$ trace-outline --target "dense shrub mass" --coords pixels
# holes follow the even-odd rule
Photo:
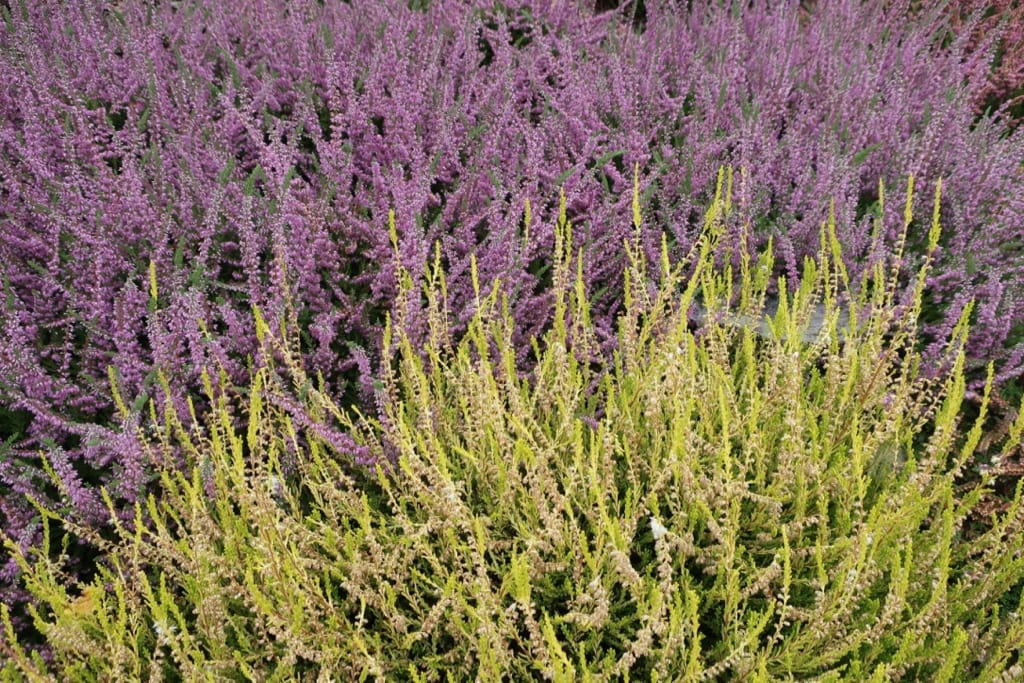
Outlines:
[[[555,237],[552,328],[537,345],[537,362],[524,374],[514,345],[515,325],[499,285],[474,290],[478,305],[461,342],[450,337],[444,273],[437,260],[424,286],[429,334],[423,354],[406,330],[410,308],[385,329],[384,346],[397,349],[380,387],[391,398],[381,420],[337,407],[299,361],[292,320],[277,331],[256,308],[255,333],[263,348],[246,391],[203,378],[214,411],[201,421],[178,410],[167,393],[159,428],[146,450],[170,465],[161,472],[164,494],[140,504],[135,521],[103,537],[50,510],[45,518],[105,549],[96,578],[67,584],[61,562],[43,549],[27,558],[10,542],[38,604],[32,614],[52,649],[50,662],[29,654],[7,624],[0,648],[7,658],[1,673],[72,680],[235,680],[520,681],[653,680],[1014,681],[1021,677],[1024,502],[1019,486],[1007,509],[977,523],[991,477],[965,489],[957,480],[978,445],[989,393],[974,425],[958,431],[964,391],[965,314],[943,351],[941,376],[921,376],[914,311],[895,314],[897,258],[884,259],[872,277],[850,283],[830,225],[794,296],[784,296],[766,339],[718,322],[735,290],[740,312],[758,316],[771,275],[771,253],[755,259],[741,250],[737,274],[712,267],[730,207],[718,196],[690,260],[672,268],[665,248],[659,294],[639,286],[648,279],[638,234],[632,241],[614,365],[604,373],[586,361],[597,342],[573,234],[561,219]],[[358,442],[342,449],[292,418],[300,400],[321,424],[340,423]],[[828,322],[810,344],[801,341],[814,302],[823,302]],[[696,334],[688,325],[688,310],[700,295],[712,321]],[[355,467],[359,446],[378,456],[376,472]],[[1017,419],[1000,456],[1020,447],[1023,417]],[[919,306],[928,263],[913,280],[912,306]],[[850,293],[848,321],[840,328],[837,301]],[[937,221],[925,238],[929,254],[938,241]],[[238,411],[249,419],[243,431],[231,424]],[[400,295],[413,280],[399,267]],[[189,463],[183,473],[174,460],[181,451]]]
[[[951,32],[964,33],[968,36],[966,48],[969,52],[981,50],[990,56],[991,67],[986,84],[974,94],[975,113],[980,115],[1002,108],[1001,115],[1005,116],[1012,127],[1018,127],[1024,118],[1024,4],[1017,0],[957,0],[942,4]],[[918,12],[928,7],[928,3],[917,1],[911,3],[911,12]]]
[[[993,69],[988,85],[976,98],[976,110],[980,113],[994,107],[1006,107],[1006,115],[1013,126],[1019,126],[1024,119],[1024,4],[1018,0],[1003,0],[980,7],[981,3],[975,2],[974,10],[981,12],[983,18],[975,35],[983,35],[985,31],[997,31],[998,38],[993,55]]]
[[[906,4],[839,0],[801,13],[798,2],[645,3],[646,23],[555,0],[471,4],[455,0],[359,2],[67,2],[14,0],[0,4],[0,283],[0,425],[7,440],[0,459],[0,525],[28,544],[41,522],[23,495],[62,499],[42,474],[39,449],[44,447],[68,494],[64,504],[82,521],[106,517],[95,487],[107,483],[117,507],[127,509],[152,483],[135,427],[162,371],[180,409],[200,386],[199,369],[217,361],[234,384],[247,382],[246,357],[259,348],[248,323],[251,305],[278,316],[286,289],[294,294],[300,350],[334,395],[374,406],[378,338],[386,312],[407,306],[406,332],[421,341],[427,326],[419,296],[398,301],[385,216],[395,210],[402,267],[421,274],[437,241],[446,270],[453,330],[464,329],[474,310],[470,255],[483,282],[500,276],[514,319],[519,360],[529,356],[528,340],[548,325],[555,203],[527,204],[529,198],[553,197],[564,186],[581,247],[599,350],[606,355],[616,343],[614,321],[621,308],[629,169],[640,164],[643,207],[649,219],[640,240],[653,264],[662,233],[676,257],[691,248],[720,163],[737,163],[735,199],[725,243],[774,237],[783,270],[795,279],[833,200],[838,234],[853,271],[872,261],[870,229],[881,206],[878,186],[912,171],[925,188],[942,179],[944,235],[925,297],[926,337],[934,358],[972,297],[976,303],[969,362],[998,358],[997,380],[1011,378],[1021,370],[1021,217],[1024,213],[1021,136],[986,118],[975,122],[971,102],[987,81],[986,55],[968,50],[967,36],[944,45],[935,16],[906,21]],[[914,223],[905,255],[911,263],[922,257],[922,228]],[[121,418],[108,386],[111,365],[130,411]]]

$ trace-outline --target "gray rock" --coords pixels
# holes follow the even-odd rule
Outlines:
[[[769,295],[766,299],[762,316],[758,317],[742,314],[730,314],[726,316],[725,323],[736,328],[751,328],[756,335],[764,339],[771,339],[773,335],[769,322],[776,315],[779,304],[778,297]],[[812,343],[818,341],[826,321],[826,310],[823,303],[815,303],[806,326],[801,333],[801,342],[806,343]],[[708,314],[702,299],[695,299],[692,316],[697,325],[703,325],[707,320]],[[846,305],[841,305],[837,325],[837,332],[841,342],[849,322],[849,313]]]

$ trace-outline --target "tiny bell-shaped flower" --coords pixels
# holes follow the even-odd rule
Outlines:
[[[668,533],[668,529],[658,521],[655,516],[650,516],[650,522],[652,534],[655,540],[661,539]]]

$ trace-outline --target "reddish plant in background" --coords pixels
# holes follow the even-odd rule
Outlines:
[[[975,114],[980,115],[1001,110],[1011,128],[1016,128],[1024,117],[1024,4],[1018,0],[953,0],[940,5],[952,34],[966,38],[965,48],[968,53],[980,52],[987,57],[989,67],[984,85],[974,92]],[[926,3],[916,0],[908,7],[908,17],[915,17],[935,3]]]
[[[971,27],[969,49],[978,44],[985,42],[985,37],[994,34],[999,37],[995,41],[992,59],[992,70],[987,83],[975,97],[976,113],[981,114],[990,110],[1005,108],[1004,114],[1012,127],[1018,127],[1024,118],[1024,4],[1018,0],[997,0],[993,2],[981,2],[977,0],[963,0],[953,4],[956,10],[951,12],[951,21],[954,31],[961,31],[965,25]],[[981,14],[976,24],[968,24],[968,20],[977,12]]]

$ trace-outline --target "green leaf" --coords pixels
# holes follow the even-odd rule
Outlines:
[[[137,123],[137,131],[142,132],[146,129],[151,112],[151,107],[147,105],[141,114],[139,119]]]
[[[860,165],[867,159],[870,154],[880,148],[880,143],[876,143],[866,147],[855,153],[853,157],[853,161],[854,165]]]
[[[327,23],[323,23],[321,26],[321,36],[325,47],[329,50],[334,47],[334,37]]]
[[[293,179],[298,175],[297,170],[293,165],[286,172],[282,185],[282,194],[288,193],[287,192]]]
[[[136,398],[133,403],[131,408],[132,412],[137,413],[141,413],[145,407],[150,398],[147,392],[143,391]]]
[[[255,185],[256,180],[259,179],[266,180],[265,174],[261,166],[258,163],[252,171],[251,171],[244,184],[243,193],[248,196],[253,196],[256,194]]]
[[[16,303],[14,293],[6,273],[1,276],[4,289],[6,308],[8,312],[14,312]]]
[[[555,183],[556,186],[561,186],[567,178],[571,176],[576,170],[575,166],[570,168],[564,171],[556,178]]]
[[[622,149],[618,149],[606,153],[594,161],[594,167],[599,168],[616,157],[624,155],[626,150]]]
[[[236,165],[235,159],[233,157],[228,160],[228,162],[222,171],[217,175],[217,183],[223,186],[229,182]]]
[[[182,234],[177,241],[173,257],[173,263],[176,269],[183,267],[184,245],[186,235]]]
[[[45,277],[49,277],[50,274],[46,267],[41,264],[37,261],[33,260],[28,260],[26,263],[31,269],[35,271],[39,274]]]
[[[207,282],[202,263],[198,262],[189,274],[188,282],[191,287],[197,289],[204,289]]]

